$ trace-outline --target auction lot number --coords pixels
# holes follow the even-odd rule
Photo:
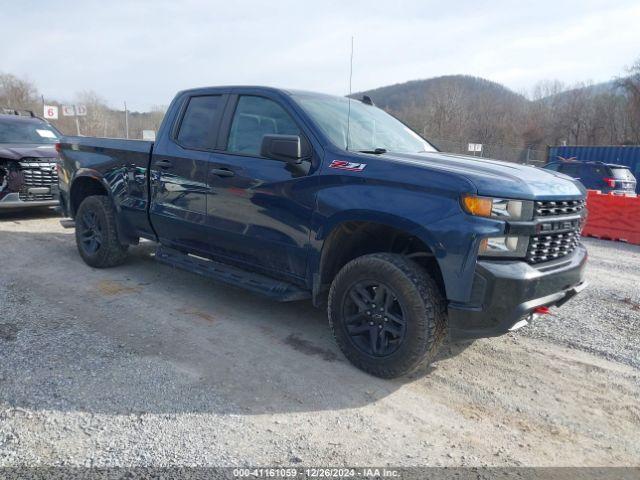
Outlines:
[[[299,468],[235,468],[233,472],[234,477],[245,478],[291,478],[299,476],[302,478],[366,478],[370,477],[377,478],[383,477],[388,478],[393,478],[398,476],[398,470],[371,468]]]

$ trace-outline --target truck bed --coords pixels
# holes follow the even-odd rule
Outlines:
[[[71,178],[60,180],[61,189],[68,189],[73,178],[86,175],[101,179],[106,191],[110,193],[119,212],[119,220],[124,236],[130,231],[133,238],[140,234],[153,239],[154,234],[148,218],[149,192],[147,179],[150,160],[154,142],[138,140],[70,136],[61,138],[60,147],[64,154],[64,169]],[[69,216],[75,213],[72,205],[65,207]]]

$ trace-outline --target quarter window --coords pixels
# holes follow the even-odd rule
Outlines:
[[[291,117],[282,107],[272,100],[263,97],[251,96],[240,96],[230,129],[227,150],[231,153],[238,153],[259,156],[263,136],[268,134],[301,135],[300,131]]]
[[[221,96],[217,95],[210,95],[208,96],[201,96],[191,97],[182,119],[177,138],[178,142],[183,146],[188,148],[203,149],[213,149],[215,146],[215,142],[218,129],[219,110],[221,107]]]

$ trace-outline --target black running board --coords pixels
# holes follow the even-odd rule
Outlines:
[[[162,246],[158,246],[154,257],[159,262],[199,274],[207,277],[263,295],[275,300],[284,302],[300,300],[310,298],[311,293],[287,282],[276,280],[260,274],[248,272],[238,268],[191,254],[186,254],[177,250]]]

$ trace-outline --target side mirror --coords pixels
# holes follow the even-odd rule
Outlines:
[[[263,157],[299,164],[303,156],[302,142],[300,136],[294,135],[285,135],[269,134],[263,136],[261,145],[260,154]]]

